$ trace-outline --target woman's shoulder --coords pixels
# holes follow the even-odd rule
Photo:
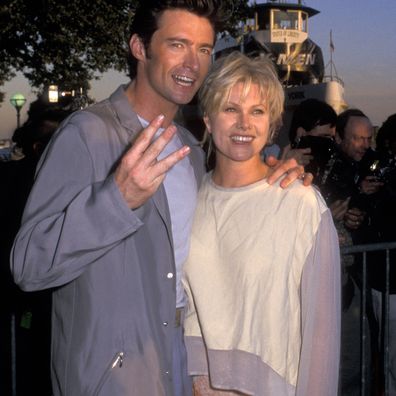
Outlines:
[[[309,207],[318,208],[322,213],[327,209],[327,205],[324,200],[321,194],[319,189],[314,185],[304,186],[301,180],[297,180],[285,188],[281,188],[278,182],[277,184],[277,188],[280,192],[284,200],[290,200],[294,202],[300,206],[298,207]]]

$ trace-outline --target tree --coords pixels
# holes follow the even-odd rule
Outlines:
[[[239,25],[241,21],[245,21],[247,18],[251,16],[251,8],[249,5],[249,0],[225,0],[227,7],[230,11],[230,17],[227,22],[225,28],[231,35],[235,35],[239,33]]]
[[[0,83],[12,77],[15,71],[21,71],[33,86],[39,90],[51,84],[59,84],[66,90],[78,87],[88,88],[89,80],[95,78],[97,72],[101,73],[111,68],[122,71],[125,67],[127,29],[133,14],[131,8],[137,1],[117,0],[98,0],[92,1],[70,0],[66,2],[62,0],[43,0],[39,1],[19,0],[11,0],[1,7],[0,15],[3,25],[1,40]]]
[[[25,0],[11,0],[2,2],[0,16],[2,23],[0,54],[0,86],[15,75],[15,71],[21,71],[33,87],[42,92],[51,84],[60,85],[65,91],[81,87],[85,90],[89,88],[89,81],[99,77],[98,75],[112,68],[121,71],[126,70],[126,60],[128,33],[128,28],[133,17],[133,9],[139,0],[94,0],[90,1],[72,0],[39,0],[35,1]],[[227,5],[233,11],[228,22],[228,30],[232,30],[238,20],[246,14],[248,0],[226,0]]]

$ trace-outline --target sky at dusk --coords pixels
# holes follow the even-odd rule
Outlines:
[[[305,3],[305,4],[320,11],[320,13],[310,19],[310,36],[322,49],[326,65],[330,57],[329,42],[330,30],[332,30],[333,41],[335,48],[333,59],[339,76],[343,79],[345,86],[345,97],[349,107],[357,107],[363,110],[371,119],[375,125],[380,125],[391,114],[396,113],[396,24],[394,20],[396,13],[396,0],[313,0]]]
[[[360,108],[367,114],[375,125],[380,125],[391,114],[396,113],[396,24],[394,19],[396,14],[396,0],[309,0],[302,3],[321,12],[309,19],[309,37],[322,48],[325,65],[330,61],[329,39],[331,29],[335,50],[332,58],[338,75],[345,83],[345,98],[348,106]],[[25,120],[29,102],[35,100],[36,96],[32,93],[28,83],[24,78],[20,75],[0,88],[6,95],[5,99],[0,108],[0,138],[10,138],[16,126],[16,112],[9,102],[10,97],[16,93],[22,93],[28,100],[21,112],[21,122]],[[109,72],[103,75],[100,81],[92,81],[91,97],[98,101],[106,97],[121,83],[127,82],[128,78],[124,74]]]

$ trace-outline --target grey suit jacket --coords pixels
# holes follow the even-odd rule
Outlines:
[[[169,210],[163,186],[138,210],[129,210],[114,181],[113,171],[122,155],[142,128],[124,93],[122,85],[108,99],[85,110],[73,114],[62,124],[44,154],[38,167],[35,183],[25,209],[22,226],[14,243],[11,259],[11,265],[15,280],[25,291],[53,288],[52,351],[52,373],[54,394],[67,396],[112,395],[138,395],[142,396],[171,395],[173,326],[175,314],[175,277],[167,276],[175,271]],[[203,154],[197,142],[188,131],[179,126],[178,132],[183,142],[193,148],[189,157],[195,170],[198,186],[204,173]]]

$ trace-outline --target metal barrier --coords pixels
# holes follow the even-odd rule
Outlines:
[[[366,370],[366,340],[368,336],[366,304],[367,302],[367,252],[382,251],[386,252],[385,261],[385,293],[384,304],[382,312],[384,319],[382,322],[384,323],[383,331],[381,333],[383,349],[383,363],[384,379],[383,377],[384,396],[389,396],[389,309],[389,299],[390,277],[390,250],[396,249],[396,242],[390,242],[386,243],[382,243],[359,245],[350,246],[341,248],[341,255],[352,255],[362,254],[362,282],[361,315],[361,390],[361,396],[366,396],[366,380],[365,376]]]

